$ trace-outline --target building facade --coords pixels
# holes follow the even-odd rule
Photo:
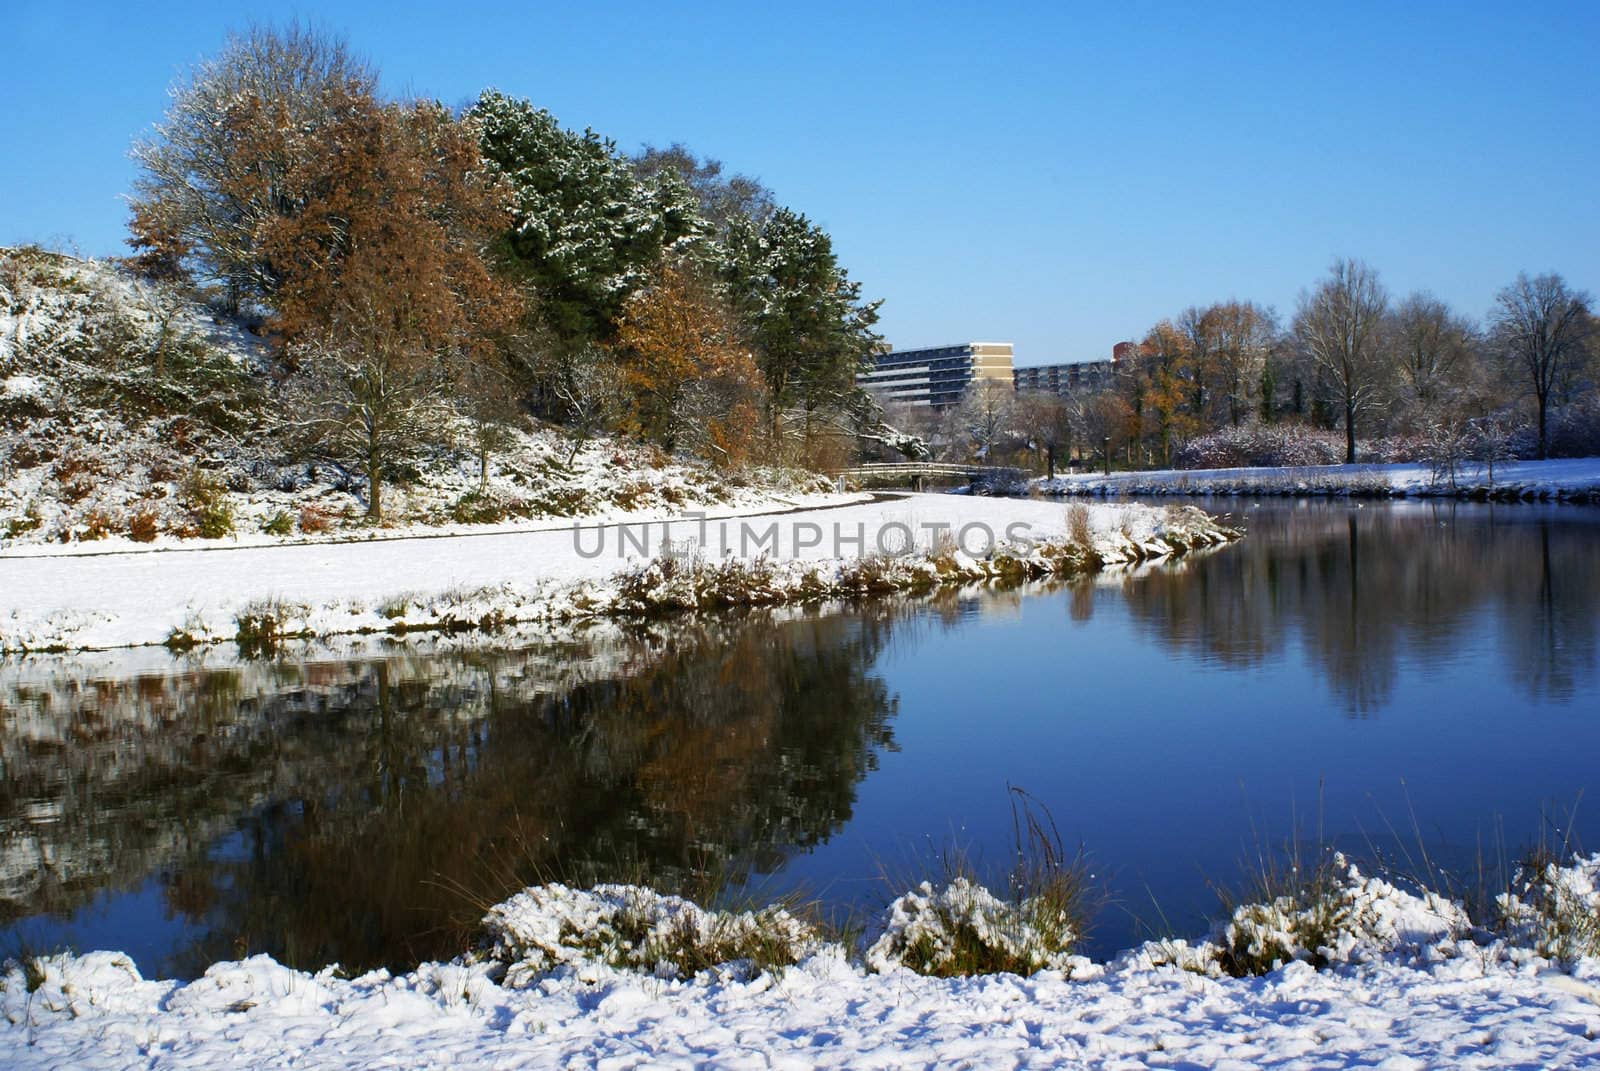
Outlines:
[[[1137,351],[1136,344],[1129,342],[1115,344],[1111,359],[1018,368],[1014,370],[1014,384],[1017,391],[1041,391],[1060,395],[1093,394],[1113,388],[1118,370],[1134,358]]]
[[[970,342],[951,346],[885,352],[875,357],[873,370],[857,375],[857,383],[873,393],[881,403],[944,408],[959,404],[971,383],[982,381],[1013,382],[1013,346],[1007,342]]]

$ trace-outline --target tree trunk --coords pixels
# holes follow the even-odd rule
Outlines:
[[[1345,462],[1352,465],[1356,459],[1356,440],[1354,424],[1355,414],[1355,408],[1352,402],[1347,399],[1345,407],[1346,451]]]
[[[381,497],[382,488],[381,484],[380,463],[381,456],[380,441],[375,431],[369,431],[367,454],[367,462],[369,490],[368,518],[375,523],[382,523]]]
[[[1543,460],[1548,458],[1547,435],[1547,421],[1548,393],[1540,392],[1537,397],[1538,441],[1538,459]]]

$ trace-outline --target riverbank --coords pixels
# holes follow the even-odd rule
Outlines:
[[[1433,497],[1485,501],[1566,501],[1584,503],[1600,503],[1600,458],[1497,462],[1491,474],[1487,466],[1476,462],[1460,464],[1452,476],[1420,463],[1241,468],[1069,474],[1031,482],[1030,489],[1047,496],[1196,496],[1213,495],[1319,497],[1337,496],[1382,498]]]
[[[478,535],[421,535],[372,541],[144,550],[128,544],[50,553],[43,547],[0,555],[0,651],[85,650],[164,644],[181,647],[231,641],[260,646],[283,638],[503,627],[510,624],[860,596],[995,578],[1022,579],[1169,557],[1236,538],[1240,533],[1195,509],[1174,510],[1122,504],[1085,506],[1080,513],[1049,502],[930,495],[817,497],[778,511],[629,519],[612,523],[503,529]]]
[[[1600,1062],[1600,960],[1589,954],[1554,961],[1521,900],[1501,902],[1509,921],[1500,933],[1472,929],[1460,905],[1349,871],[1328,892],[1339,911],[1320,948],[1307,948],[1288,900],[1242,908],[1206,942],[1152,941],[1103,965],[1070,956],[1031,976],[925,977],[905,962],[868,955],[866,967],[841,944],[807,940],[802,923],[780,911],[714,918],[685,902],[619,886],[584,894],[554,886],[530,890],[491,910],[479,951],[397,975],[379,970],[350,980],[334,966],[313,974],[285,968],[266,956],[216,964],[194,983],[145,980],[121,954],[57,955],[8,964],[0,988],[0,1047],[12,1068],[203,1068],[248,1065],[339,1069],[378,1066],[527,1067],[1163,1067],[1398,1068],[1577,1067]],[[795,952],[793,965],[759,969],[748,960],[707,967],[689,976],[617,966],[631,941],[742,933],[753,925],[783,936]],[[1225,948],[1263,947],[1282,962],[1259,975],[1233,978],[1217,968]],[[1600,856],[1548,873],[1591,911]],[[643,937],[604,927],[607,904],[631,898],[641,914]]]

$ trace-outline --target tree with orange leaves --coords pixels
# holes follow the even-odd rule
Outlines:
[[[290,187],[308,191],[297,212],[272,216],[262,226],[258,243],[277,282],[275,327],[285,344],[294,421],[338,455],[354,455],[368,485],[368,517],[381,522],[383,476],[397,453],[438,431],[444,402],[470,362],[493,359],[492,336],[517,313],[515,294],[493,275],[482,254],[507,221],[503,191],[488,178],[479,158],[475,133],[435,103],[384,104],[356,83],[329,90],[325,111],[331,118],[317,130]]]
[[[1134,375],[1140,396],[1142,422],[1151,434],[1163,465],[1170,463],[1174,439],[1182,439],[1196,427],[1189,409],[1193,388],[1192,349],[1189,336],[1169,320],[1163,320],[1149,331],[1141,342]]]
[[[621,357],[624,381],[631,399],[632,420],[643,435],[670,448],[684,446],[709,453],[715,461],[741,461],[752,449],[763,385],[761,374],[729,308],[710,285],[687,266],[665,263],[658,268],[651,285],[627,301],[618,328],[616,347]]]

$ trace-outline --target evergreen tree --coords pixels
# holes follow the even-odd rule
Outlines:
[[[799,420],[804,434],[850,410],[857,376],[882,340],[873,330],[880,302],[863,302],[859,283],[850,280],[835,256],[829,236],[805,216],[781,207],[760,228],[746,218],[731,221],[723,272],[731,300],[751,334],[767,387],[767,420],[775,441],[782,433],[785,416]]]
[[[610,141],[587,129],[580,134],[563,129],[548,111],[489,89],[483,93],[468,114],[480,125],[482,153],[512,190],[512,222],[501,245],[513,273],[537,295],[536,313],[558,345],[573,348],[612,337],[626,300],[646,285],[665,250],[703,234],[693,195],[671,170],[643,182]]]

